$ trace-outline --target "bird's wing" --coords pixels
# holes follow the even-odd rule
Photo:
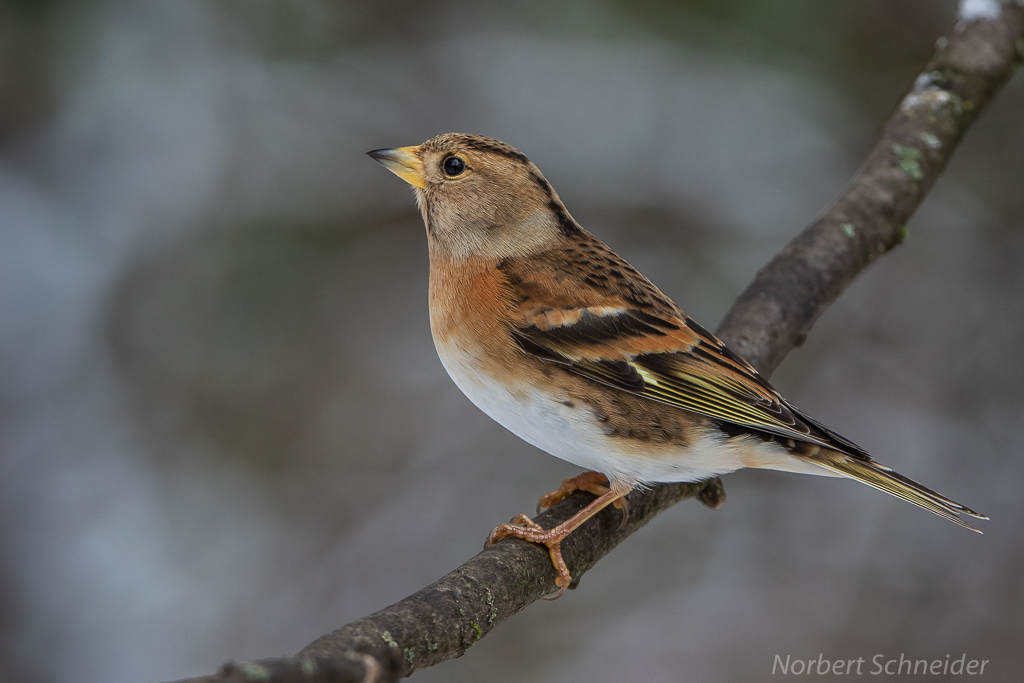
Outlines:
[[[676,309],[672,312],[665,306],[650,306],[646,309],[603,305],[564,309],[525,307],[521,324],[510,331],[521,350],[547,362],[558,364],[571,373],[629,393],[754,430],[816,444],[860,458],[870,458],[862,448],[831,431],[791,406],[754,368],[728,349],[720,340]]]

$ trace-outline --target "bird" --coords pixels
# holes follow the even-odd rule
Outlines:
[[[578,489],[598,497],[566,521],[546,530],[524,514],[496,527],[487,538],[489,544],[510,536],[546,546],[556,571],[556,598],[573,582],[561,552],[562,539],[610,504],[629,514],[623,498],[635,488],[662,482],[695,482],[749,467],[855,479],[980,533],[960,517],[988,518],[876,462],[864,449],[821,424],[788,402],[758,371],[690,317],[648,279],[574,219],[550,183],[526,155],[506,143],[482,135],[446,133],[415,146],[372,150],[367,154],[411,185],[426,229],[429,254],[429,307],[431,331],[439,358],[452,380],[479,409],[528,443],[586,470],[541,498],[538,508],[550,506]]]

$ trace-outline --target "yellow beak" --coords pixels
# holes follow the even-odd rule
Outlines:
[[[419,155],[419,145],[406,147],[374,150],[366,154],[410,184],[421,189],[425,189],[425,178],[422,159]]]

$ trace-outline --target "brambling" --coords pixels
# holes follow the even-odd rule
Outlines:
[[[491,531],[489,543],[510,535],[546,546],[557,571],[558,596],[572,581],[560,551],[560,541],[610,503],[623,507],[623,497],[637,486],[657,482],[693,482],[749,467],[856,479],[976,531],[958,515],[987,518],[873,461],[866,451],[793,407],[750,365],[690,318],[651,282],[573,219],[551,185],[525,154],[487,136],[442,134],[418,146],[374,150],[367,154],[412,185],[426,227],[430,258],[429,309],[434,344],[447,373],[474,404],[507,429],[544,451],[587,469],[540,500],[545,508],[580,488],[599,496],[575,516],[547,531],[523,514]]]

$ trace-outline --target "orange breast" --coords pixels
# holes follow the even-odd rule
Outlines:
[[[504,277],[493,262],[481,259],[461,260],[457,263],[434,256],[431,263],[429,297],[432,332],[439,351],[445,348],[471,359],[481,369],[496,379],[516,374],[524,359],[509,334],[509,323],[515,309]]]

